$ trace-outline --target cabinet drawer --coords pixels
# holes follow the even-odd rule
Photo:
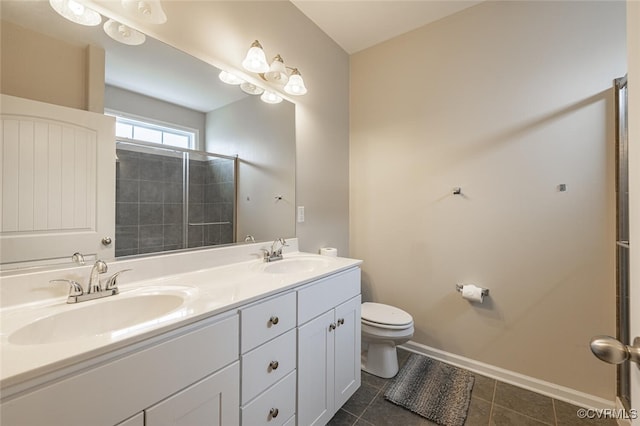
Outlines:
[[[241,322],[241,353],[244,353],[271,339],[280,335],[296,326],[296,292],[290,292],[240,310]]]
[[[242,356],[242,404],[245,404],[256,396],[261,392],[282,378],[295,369],[296,365],[296,331],[293,329],[283,335],[253,350]]]
[[[279,426],[285,424],[295,413],[296,391],[296,373],[293,371],[283,379],[251,402],[247,405],[241,408],[243,426],[257,426],[261,425],[272,426]]]
[[[360,294],[360,268],[355,268],[344,272],[327,277],[298,291],[298,324],[300,325],[306,322],[344,302]]]

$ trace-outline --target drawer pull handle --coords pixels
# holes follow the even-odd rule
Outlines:
[[[329,330],[331,333],[331,331],[336,329],[336,327],[337,327],[335,323],[331,323],[329,326]]]
[[[280,366],[279,365],[278,361],[271,361],[269,365],[269,366],[271,370],[278,370],[276,369]]]
[[[343,319],[345,318],[340,318],[339,320],[338,318],[337,324],[338,326],[343,325],[345,320]]]
[[[269,321],[270,324],[277,325],[279,321],[279,318],[276,316],[272,316]]]
[[[270,416],[273,418],[276,418],[278,416],[279,412],[278,408],[271,408],[270,412]]]

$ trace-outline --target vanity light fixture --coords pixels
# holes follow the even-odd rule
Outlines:
[[[266,73],[269,69],[269,64],[267,63],[266,56],[262,47],[258,40],[255,40],[252,44],[243,62],[242,63],[243,67],[249,71],[256,73]]]
[[[102,20],[101,15],[93,10],[74,0],[49,0],[51,7],[59,14],[65,18],[75,23],[86,26],[96,26],[100,24]]]
[[[260,78],[266,82],[273,83],[269,85],[272,89],[277,85],[288,94],[293,95],[303,95],[307,93],[307,89],[298,69],[285,66],[284,60],[279,54],[274,57],[270,65],[266,62],[266,56],[262,47],[259,41],[255,40],[252,44],[242,64],[245,69],[252,72],[257,73]],[[279,103],[284,99],[276,90],[266,89],[250,82],[246,81],[230,72],[222,70],[219,75],[220,80],[228,84],[235,85],[239,84],[241,89],[246,93],[253,95],[261,95],[261,100],[266,103]]]
[[[282,57],[278,54],[273,60],[270,66],[268,71],[264,75],[264,79],[268,81],[281,84],[285,84],[289,78]]]
[[[307,93],[307,90],[304,84],[304,82],[297,68],[293,68],[291,75],[290,75],[287,83],[284,87],[285,92],[292,95],[303,95]]]
[[[146,36],[142,33],[110,18],[103,26],[105,32],[113,39],[121,43],[129,45],[139,45],[145,42]]]
[[[163,24],[167,21],[167,17],[161,5],[159,0],[121,0],[122,7],[133,16],[137,17],[149,23],[156,24]]]

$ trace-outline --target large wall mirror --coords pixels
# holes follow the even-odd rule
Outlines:
[[[141,46],[122,45],[107,36],[101,26],[85,27],[67,21],[50,8],[48,1],[1,1],[0,6],[3,23],[77,46],[96,46],[104,50],[104,113],[117,116],[116,149],[115,257],[137,255],[245,242],[247,235],[258,241],[295,236],[295,106],[287,101],[275,105],[263,103],[258,97],[245,94],[238,86],[226,85],[219,80],[217,68],[149,37]],[[20,43],[19,37],[8,39],[2,43]],[[55,57],[47,61],[65,61]]]

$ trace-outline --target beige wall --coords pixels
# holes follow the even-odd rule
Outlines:
[[[621,2],[487,2],[351,56],[350,151],[350,256],[363,259],[363,287],[365,299],[396,305],[414,315],[416,342],[484,363],[611,400],[615,397],[615,369],[597,360],[588,349],[589,338],[597,334],[615,334],[615,263],[613,79],[626,74],[625,5]],[[455,290],[455,283],[473,283],[490,289],[491,295],[482,306],[469,304]],[[452,187],[462,187],[462,196],[452,195]],[[567,192],[559,192],[558,184],[566,184]]]
[[[279,52],[287,64],[298,66],[309,91],[307,95],[293,99],[296,104],[296,204],[305,206],[306,215],[305,222],[296,226],[296,236],[300,238],[300,250],[315,252],[322,246],[336,246],[342,254],[348,254],[349,177],[349,127],[349,56],[288,1],[249,1],[207,2],[199,1],[162,1],[168,19],[167,24],[155,25],[127,22],[156,38],[223,69],[241,71],[241,63],[252,41],[258,38],[270,58]],[[111,15],[119,6],[119,2],[97,1],[93,3],[97,10]]]
[[[2,93],[34,100],[75,108],[99,112],[103,112],[104,74],[104,50],[96,47],[72,45],[2,20],[0,26],[1,35],[0,56],[1,63],[0,78],[0,89]]]

